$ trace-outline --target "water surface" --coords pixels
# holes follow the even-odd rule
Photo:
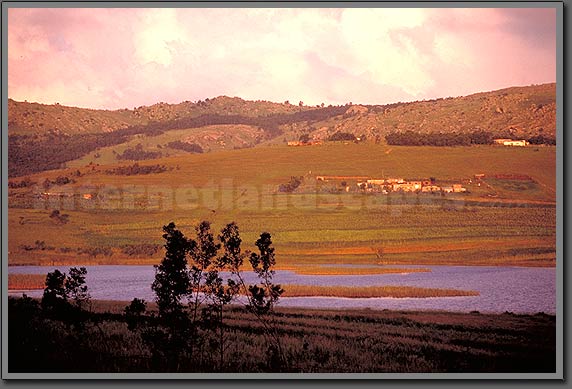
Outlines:
[[[291,271],[276,271],[275,281],[287,289],[287,284],[297,284],[327,286],[381,286],[385,285],[474,290],[479,292],[480,296],[423,298],[364,298],[302,297],[280,298],[280,306],[291,306],[315,308],[333,308],[337,309],[354,308],[420,310],[442,310],[466,312],[471,311],[529,313],[543,312],[552,314],[556,313],[556,268],[498,267],[443,266],[421,266],[433,270],[429,272],[398,274],[352,275],[298,275]],[[151,287],[154,277],[154,268],[150,266],[87,266],[88,273],[86,281],[93,299],[129,301],[136,297],[151,301],[154,297]],[[9,266],[9,273],[27,273],[46,274],[55,268],[47,266]],[[256,278],[252,272],[245,272],[246,282],[255,282]],[[40,297],[43,291],[38,290],[26,292],[29,296]],[[60,267],[60,271],[68,271],[68,267]]]

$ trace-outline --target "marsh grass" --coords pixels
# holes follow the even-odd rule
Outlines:
[[[8,274],[8,290],[24,290],[43,289],[45,285],[46,275],[42,274]]]
[[[372,267],[353,267],[331,266],[316,266],[308,265],[306,266],[278,266],[276,270],[289,270],[301,275],[363,275],[386,274],[404,274],[422,272],[431,272],[431,270],[427,268],[402,268]]]
[[[400,298],[414,298],[445,297],[478,296],[480,292],[474,291],[470,291],[450,289],[424,288],[404,286],[372,286],[362,287],[340,286],[322,286],[306,285],[288,284],[282,286],[285,291],[283,297],[311,297],[315,296],[332,297],[359,298],[377,298],[383,297]]]

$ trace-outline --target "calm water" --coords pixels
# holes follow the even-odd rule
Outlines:
[[[469,297],[421,298],[369,298],[357,299],[322,297],[284,298],[280,299],[280,306],[291,306],[321,308],[347,308],[444,310],[455,311],[505,312],[526,313],[544,312],[554,314],[556,310],[556,270],[552,268],[488,267],[441,266],[422,266],[433,271],[425,273],[342,276],[322,276],[298,275],[290,271],[278,271],[274,280],[285,288],[287,284],[358,286],[388,285],[475,290],[480,292],[480,296]],[[93,299],[129,301],[136,297],[152,301],[154,296],[150,286],[154,278],[154,268],[150,266],[88,266],[87,282]],[[53,267],[26,266],[9,267],[9,273],[46,273],[53,270]],[[246,281],[250,282],[256,279],[253,273],[246,273]],[[41,296],[42,291],[31,291],[26,293],[31,296]],[[61,267],[61,271],[68,271],[68,268]]]

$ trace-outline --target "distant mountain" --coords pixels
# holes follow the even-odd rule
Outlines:
[[[93,154],[93,159],[104,151],[112,160],[127,147],[143,147],[141,155],[169,155],[199,148],[207,152],[298,140],[304,133],[313,140],[347,139],[347,133],[371,142],[385,143],[387,134],[410,132],[421,134],[446,134],[450,137],[482,130],[495,137],[526,139],[539,136],[554,139],[556,132],[556,87],[553,83],[523,87],[515,87],[454,98],[450,97],[426,101],[380,105],[308,106],[302,104],[276,103],[265,101],[249,101],[239,98],[222,96],[202,101],[173,104],[163,103],[123,110],[97,110],[8,100],[9,172],[10,177],[63,167],[67,163]]]
[[[158,103],[150,106],[143,106],[132,109],[110,110],[97,110],[64,106],[58,104],[50,105],[36,103],[20,102],[8,99],[8,126],[10,135],[21,134],[44,134],[48,132],[63,134],[98,133],[114,131],[137,125],[146,125],[152,122],[161,122],[174,121],[186,118],[194,118],[206,115],[239,115],[247,117],[254,117],[281,114],[287,114],[312,109],[312,107],[262,101],[249,101],[234,97],[221,96],[216,98],[193,102],[187,101],[177,104]]]
[[[554,83],[521,87],[516,87],[470,95],[465,97],[449,98],[384,105],[349,105],[343,114],[320,121],[287,123],[282,130],[293,135],[310,132],[318,138],[324,139],[336,131],[349,132],[357,135],[382,136],[392,131],[440,132],[463,131],[481,129],[493,132],[508,132],[517,137],[535,136],[540,132],[551,136],[555,135],[556,92]],[[157,103],[153,105],[121,110],[98,110],[23,102],[8,100],[8,122],[9,134],[42,134],[49,132],[69,134],[109,132],[137,125],[146,125],[152,122],[158,123],[198,117],[206,115],[237,115],[251,118],[268,116],[293,114],[301,111],[320,110],[320,107],[296,105],[263,101],[249,101],[234,97],[221,96],[216,98],[193,102],[186,101],[178,104]]]
[[[370,140],[379,137],[383,140],[389,132],[397,132],[410,131],[422,133],[431,133],[436,132],[449,133],[453,132],[464,133],[480,129],[494,134],[500,137],[527,138],[541,134],[555,138],[556,128],[556,96],[555,83],[523,87],[514,87],[491,92],[479,93],[464,97],[450,98],[442,98],[434,100],[392,104],[383,106],[376,105],[352,106],[341,116],[313,124],[310,133],[316,139],[326,139],[335,132],[347,132],[357,136],[364,135]]]

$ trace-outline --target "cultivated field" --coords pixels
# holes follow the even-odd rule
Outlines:
[[[133,163],[82,166],[75,183],[49,188],[52,195],[42,198],[37,196],[45,179],[55,180],[59,176],[72,176],[79,168],[46,172],[29,177],[38,184],[28,188],[9,189],[9,264],[157,264],[162,256],[161,227],[173,220],[189,236],[200,220],[211,220],[215,231],[231,221],[237,221],[245,247],[250,249],[261,231],[270,231],[276,250],[278,267],[305,264],[419,264],[555,266],[555,147],[512,148],[489,146],[461,147],[393,147],[371,144],[337,144],[306,147],[273,146],[171,157],[139,162],[140,165],[162,164],[168,168],[166,172],[126,176],[107,174],[106,170]],[[388,195],[337,192],[316,194],[312,192],[316,174],[382,177],[423,178],[434,177],[439,182],[462,182],[471,193],[442,195],[393,193]],[[299,191],[279,194],[278,186],[289,181],[291,176],[305,177]],[[54,208],[69,216],[66,223],[50,217]],[[158,250],[132,250],[129,246],[158,245]],[[474,174],[486,174],[479,186]],[[512,180],[510,175],[529,177],[524,180]]]

